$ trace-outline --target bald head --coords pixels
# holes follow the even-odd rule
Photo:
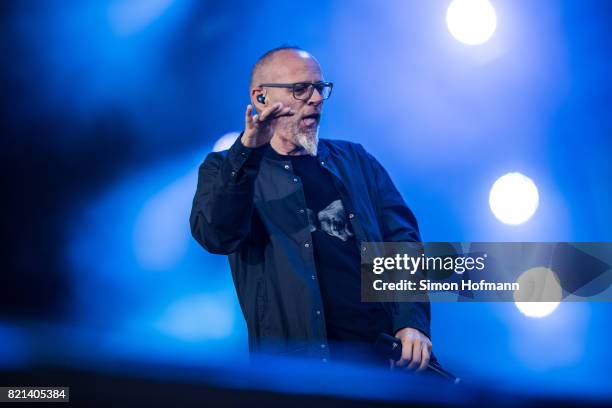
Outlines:
[[[287,82],[296,82],[292,79],[307,71],[316,71],[320,74],[320,67],[316,59],[310,54],[301,48],[293,46],[282,46],[270,50],[260,57],[253,67],[250,79],[250,89],[257,87],[263,83],[276,82],[280,83]]]

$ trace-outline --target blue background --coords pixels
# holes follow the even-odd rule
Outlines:
[[[204,365],[247,359],[246,327],[235,296],[227,259],[205,253],[190,236],[188,218],[199,164],[223,134],[240,131],[248,98],[248,75],[253,62],[268,49],[288,42],[309,50],[321,62],[326,80],[334,81],[334,94],[324,107],[320,136],[360,142],[383,163],[417,217],[425,241],[612,241],[612,106],[611,1],[492,1],[499,23],[492,39],[481,46],[465,46],[450,36],[444,20],[448,1],[405,1],[219,2],[184,0],[133,1],[45,2],[2,3],[0,26],[2,65],[2,162],[6,195],[3,214],[3,266],[0,332],[0,365],[6,369],[44,362],[97,369],[109,360]],[[563,303],[549,316],[539,319],[526,317],[511,303],[450,304],[433,303],[433,346],[442,362],[461,374],[503,384],[536,382],[553,393],[608,393],[612,389],[611,304]],[[518,227],[501,224],[488,207],[488,193],[495,179],[514,170],[531,177],[540,191],[540,205],[533,218]]]

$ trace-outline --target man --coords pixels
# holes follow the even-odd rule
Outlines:
[[[250,92],[251,104],[246,107],[244,131],[229,150],[208,155],[199,169],[199,178],[190,218],[192,235],[210,253],[228,254],[233,278],[247,326],[251,351],[317,358],[324,362],[335,360],[377,361],[371,346],[380,332],[394,334],[402,343],[402,357],[395,365],[421,370],[427,366],[431,353],[429,303],[362,303],[360,297],[360,253],[363,242],[384,242],[421,241],[416,220],[380,163],[356,143],[318,138],[319,123],[324,101],[331,95],[332,83],[324,82],[320,66],[313,56],[296,47],[279,47],[264,54],[255,65],[251,73]]]

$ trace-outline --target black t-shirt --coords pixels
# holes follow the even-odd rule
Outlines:
[[[270,148],[270,155],[278,160],[291,161],[294,172],[301,180],[303,186],[313,243],[313,250],[325,314],[326,329],[332,358],[340,359],[344,358],[355,359],[354,350],[361,354],[368,353],[380,332],[390,333],[391,329],[390,319],[379,303],[361,302],[360,261],[360,251],[340,194],[334,183],[334,176],[319,164],[318,158],[309,155],[291,156],[280,155]]]

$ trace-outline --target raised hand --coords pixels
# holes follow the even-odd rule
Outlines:
[[[274,132],[274,126],[277,118],[284,116],[291,116],[295,112],[289,107],[284,107],[282,103],[278,102],[262,111],[261,114],[252,115],[253,107],[249,104],[246,109],[245,116],[245,130],[241,139],[242,144],[247,147],[258,147],[270,142]]]

